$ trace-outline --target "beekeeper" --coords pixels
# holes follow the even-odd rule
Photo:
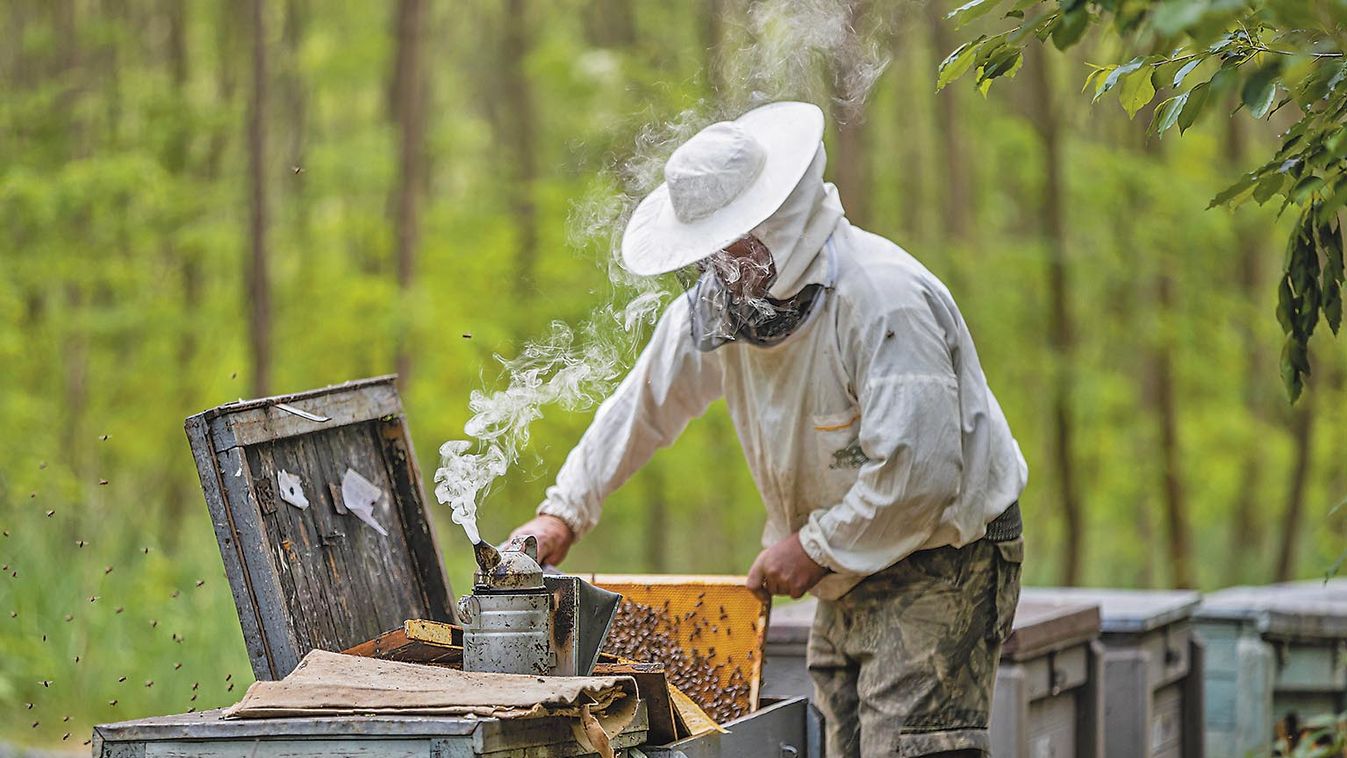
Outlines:
[[[989,751],[988,715],[1000,645],[1008,633],[1019,592],[1022,547],[1018,498],[1026,482],[1027,466],[983,372],[968,328],[946,287],[903,248],[848,223],[834,185],[824,182],[823,113],[811,104],[781,101],[705,128],[677,149],[665,164],[665,182],[639,204],[625,230],[621,253],[626,268],[641,276],[691,269],[696,281],[663,314],[645,350],[567,458],[534,519],[514,532],[537,535],[542,560],[559,564],[572,543],[597,525],[604,500],[716,398],[724,397],[767,511],[762,550],[748,572],[748,586],[758,592],[797,597],[810,591],[820,599],[810,635],[808,661],[832,756],[975,754]]]

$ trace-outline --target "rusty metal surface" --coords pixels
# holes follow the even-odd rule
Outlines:
[[[769,605],[746,588],[742,577],[726,576],[630,575],[595,575],[590,582],[624,596],[603,651],[630,659],[664,664],[668,681],[677,687],[718,722],[732,721],[757,709]]]

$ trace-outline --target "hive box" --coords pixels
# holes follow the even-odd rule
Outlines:
[[[999,758],[1037,758],[1041,756],[1076,756],[1080,758],[1094,758],[1103,754],[1103,647],[1099,641],[1100,621],[1098,605],[1088,601],[1027,597],[1020,597],[1012,633],[1003,646],[991,716],[992,753]]]
[[[1197,626],[1206,646],[1206,746],[1210,755],[1266,755],[1273,741],[1274,724],[1293,712],[1302,720],[1320,715],[1341,713],[1347,705],[1347,660],[1342,653],[1347,646],[1347,580],[1337,579],[1326,583],[1320,580],[1262,586],[1229,588],[1206,596],[1196,615]]]
[[[220,709],[204,712],[151,718],[96,726],[92,746],[92,758],[325,758],[329,756],[365,756],[372,758],[467,758],[474,755],[501,758],[532,756],[575,756],[589,754],[573,738],[571,718],[504,719],[401,715],[305,717],[272,719],[222,719]],[[644,703],[630,724],[610,740],[617,752],[645,743],[647,724]]]
[[[1202,600],[1198,592],[1070,588],[1025,588],[1024,598],[1100,603],[1101,641],[1104,647],[1104,751],[1107,758],[1132,758],[1143,756],[1171,758],[1195,758],[1203,754],[1202,705],[1203,648],[1193,630],[1192,615]]]
[[[1102,648],[1099,643],[1099,613],[1096,605],[1088,602],[1021,599],[1012,633],[1004,646],[994,694],[990,728],[994,755],[1014,758],[1036,756],[1096,756],[1102,754]],[[806,666],[806,645],[817,601],[812,599],[773,608],[766,638],[766,651],[761,692],[765,698],[812,697],[812,684]]]

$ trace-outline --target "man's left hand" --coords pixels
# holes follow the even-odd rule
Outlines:
[[[830,570],[815,562],[804,550],[796,533],[761,552],[755,560],[748,574],[746,586],[760,596],[785,595],[798,599],[828,574]]]

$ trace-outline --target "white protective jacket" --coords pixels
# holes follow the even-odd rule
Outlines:
[[[817,281],[829,287],[806,321],[782,343],[767,348],[732,342],[712,352],[698,352],[691,338],[687,298],[679,297],[666,309],[644,351],[613,395],[600,406],[590,426],[566,460],[537,512],[560,517],[580,536],[596,526],[603,501],[661,447],[670,443],[719,396],[724,397],[768,515],[761,544],[768,547],[798,530],[803,547],[813,560],[833,571],[812,592],[825,600],[840,597],[862,579],[921,549],[967,544],[982,537],[989,523],[1018,498],[1027,480],[1027,465],[981,369],[968,328],[946,287],[907,252],[885,239],[852,226],[843,216],[834,187],[822,181],[823,155],[821,148],[814,164],[780,211],[753,232],[771,249],[779,275],[770,293],[781,298]]]

